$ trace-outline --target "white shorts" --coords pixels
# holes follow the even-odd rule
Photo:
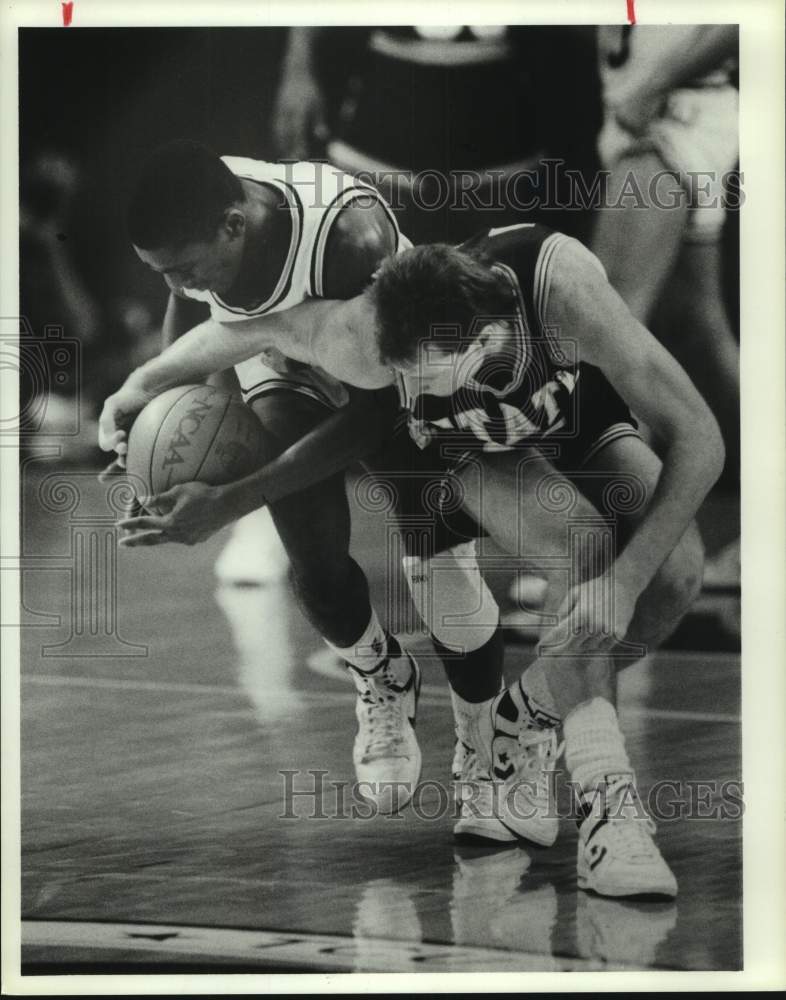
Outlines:
[[[730,84],[674,90],[669,96],[663,114],[651,124],[645,135],[636,137],[623,128],[615,119],[612,106],[606,105],[604,123],[598,139],[598,151],[603,167],[610,170],[626,155],[654,149],[661,157],[666,167],[677,172],[688,194],[690,211],[686,239],[695,242],[714,242],[719,238],[725,218],[723,203],[723,177],[737,166],[739,151],[738,122],[738,91]]]
[[[273,348],[236,366],[235,371],[240,384],[243,401],[248,404],[263,394],[282,390],[309,397],[334,410],[349,403],[349,394],[345,385],[319,368],[295,363]]]

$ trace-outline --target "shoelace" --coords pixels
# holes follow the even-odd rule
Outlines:
[[[534,788],[538,796],[549,795],[550,774],[555,768],[558,760],[564,749],[564,743],[557,744],[555,729],[535,729],[525,728],[518,733],[519,753],[516,768],[516,779],[520,779],[524,771],[530,772],[534,779]]]
[[[644,812],[636,792],[637,805],[633,803],[624,805],[621,810],[615,812],[607,807],[611,814],[608,824],[609,834],[626,855],[632,859],[643,859],[650,858],[658,852],[652,838],[656,831],[656,825],[652,818]],[[631,787],[627,780],[613,783],[608,786],[606,794],[612,804],[615,797],[627,787]]]
[[[641,819],[631,816],[625,816],[609,822],[609,835],[615,839],[617,845],[626,856],[632,859],[645,859],[650,858],[658,851],[651,837],[655,832],[655,825],[651,818]]]
[[[393,693],[382,693],[379,686],[370,679],[364,679],[363,690],[359,692],[360,699],[366,704],[367,741],[365,745],[363,757],[366,762],[385,757],[401,756],[398,752],[402,744],[400,716],[400,703]],[[392,680],[392,676],[384,676],[384,681]]]

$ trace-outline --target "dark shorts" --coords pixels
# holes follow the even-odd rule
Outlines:
[[[456,447],[452,447],[448,436],[422,450],[413,442],[402,417],[391,438],[381,450],[363,462],[365,467],[387,487],[387,495],[381,502],[394,510],[401,530],[402,546],[406,554],[426,555],[436,553],[487,534],[480,525],[460,507],[455,491],[450,487],[451,473],[457,471],[471,455],[484,453],[481,443],[475,448],[468,448],[466,436],[461,437]],[[551,463],[567,476],[578,471],[610,442],[626,436],[638,436],[637,423],[627,406],[599,369],[584,365],[577,386],[574,412],[567,434],[525,439],[520,444],[521,448],[539,447]]]

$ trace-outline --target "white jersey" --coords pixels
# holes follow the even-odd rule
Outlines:
[[[396,234],[398,251],[399,232],[395,216],[375,189],[356,181],[354,177],[328,164],[311,162],[273,163],[240,157],[226,156],[221,159],[239,178],[252,181],[274,188],[284,196],[291,210],[292,230],[289,250],[277,283],[269,297],[248,309],[228,304],[212,291],[184,290],[185,295],[209,303],[212,317],[223,322],[230,322],[290,308],[311,297],[324,297],[324,254],[331,228],[340,211],[352,201],[372,197],[386,209]]]
[[[212,318],[223,323],[233,322],[285,310],[313,297],[324,297],[325,252],[332,227],[341,210],[352,202],[362,199],[368,206],[370,197],[386,209],[395,233],[395,252],[410,244],[400,234],[395,216],[384,200],[373,187],[360,183],[351,175],[329,164],[311,162],[273,163],[240,157],[226,156],[221,159],[239,178],[274,188],[283,195],[291,210],[292,228],[290,244],[284,265],[272,291],[267,298],[248,308],[228,304],[210,290],[182,290],[187,297],[209,303]],[[306,370],[289,362],[274,348],[235,367],[245,401],[249,402],[263,391],[287,387],[317,397],[333,406],[342,405],[345,400],[345,391],[339,382],[316,368]],[[302,371],[294,375],[295,367]],[[264,285],[269,286],[267,275]]]

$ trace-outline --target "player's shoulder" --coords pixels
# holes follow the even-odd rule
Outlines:
[[[479,253],[498,262],[507,264],[515,269],[517,263],[535,257],[546,239],[555,232],[542,224],[534,223],[519,223],[511,225],[488,229],[478,233],[460,245],[462,249]]]
[[[551,271],[559,260],[559,270],[575,264],[589,264],[605,275],[603,267],[597,257],[578,239],[539,223],[526,223],[491,229],[474,237],[461,246],[477,249],[493,261],[507,265],[517,274],[535,276],[535,272]]]
[[[271,161],[231,155],[225,155],[220,158],[237,176],[263,181],[271,181],[289,184],[294,187],[307,186],[317,194],[321,193],[321,186],[329,182],[329,188],[339,190],[354,184],[354,177],[323,161],[295,161],[291,160]]]
[[[319,282],[315,292],[328,298],[349,298],[361,292],[371,279],[373,274],[384,259],[397,251],[399,238],[398,229],[388,207],[378,200],[362,200],[353,202],[343,207],[335,216],[326,235]]]

